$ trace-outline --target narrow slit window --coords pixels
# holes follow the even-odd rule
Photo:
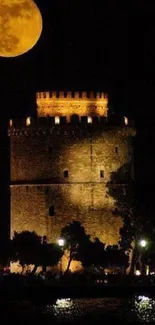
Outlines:
[[[118,154],[118,146],[116,146],[115,149],[115,153]]]
[[[69,176],[68,170],[64,170],[64,178],[68,178],[68,174]]]
[[[52,154],[53,150],[52,146],[49,146],[49,153]]]
[[[100,170],[100,178],[104,178],[104,170]]]
[[[49,208],[49,216],[54,216],[54,206],[51,205]]]

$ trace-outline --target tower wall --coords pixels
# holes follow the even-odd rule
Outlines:
[[[36,96],[36,101],[38,108],[38,117],[57,116],[66,116],[68,122],[72,115],[76,114],[79,116],[87,116],[91,115],[98,116],[107,116],[108,108],[108,103],[107,96],[103,92],[99,93],[87,92],[59,92],[39,92]]]
[[[131,179],[132,177],[132,147],[131,142],[134,132],[132,128],[124,125],[119,126],[101,125],[84,125],[80,124],[74,125],[67,123],[63,125],[55,126],[44,126],[40,120],[34,125],[27,127],[10,128],[9,132],[11,143],[11,235],[15,230],[19,232],[26,229],[31,231],[34,230],[41,236],[46,235],[49,241],[55,241],[59,238],[61,230],[64,226],[73,220],[78,220],[84,225],[86,232],[92,236],[92,238],[98,237],[107,244],[114,244],[118,242],[119,236],[119,230],[121,226],[121,219],[118,215],[114,215],[115,203],[112,197],[108,196],[108,190],[106,185],[109,181],[112,173],[117,171],[121,167],[127,164]],[[125,179],[125,175],[122,174],[121,184],[122,188],[128,185]],[[52,205],[54,212],[50,217],[49,209]],[[64,177],[64,170],[68,170],[68,178]],[[101,170],[104,174],[101,178]]]

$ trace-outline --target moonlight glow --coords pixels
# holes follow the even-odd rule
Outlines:
[[[5,57],[14,57],[23,54],[31,49],[37,42],[40,37],[42,30],[42,19],[40,11],[36,5],[33,0],[0,0],[0,56]]]

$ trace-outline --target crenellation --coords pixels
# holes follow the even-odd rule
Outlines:
[[[74,92],[70,91],[64,92],[66,91],[58,91],[60,92],[54,91],[46,91],[42,92],[37,92],[36,95],[36,99],[47,99],[51,98],[55,99],[57,98],[58,100],[65,99],[74,99],[89,100],[90,98],[95,100],[96,99],[103,99],[107,98],[107,95],[105,93],[101,92],[96,92],[96,93],[91,91],[89,92],[81,91],[83,92],[76,91]]]
[[[49,133],[54,134],[52,133],[57,131],[59,127],[62,133],[65,130],[70,133],[76,126],[76,133],[81,131],[86,133],[91,130],[93,132],[98,129],[102,129],[106,131],[109,128],[117,129],[119,133],[128,134],[134,134],[134,129],[132,124],[129,120],[127,125],[125,124],[124,117],[120,117],[118,121],[118,118],[115,123],[113,119],[109,116],[108,118],[104,117],[92,116],[93,117],[85,116],[80,117],[75,115],[71,118],[69,122],[65,116],[60,116],[60,124],[55,124],[55,117],[50,117],[46,118],[42,117],[37,119],[32,119],[30,125],[26,126],[25,120],[21,119],[21,123],[18,119],[18,123],[16,123],[16,120],[12,120],[11,127],[9,123],[8,134],[10,136],[31,136],[33,135],[38,136],[41,134],[45,134]],[[90,122],[91,119],[91,124]]]

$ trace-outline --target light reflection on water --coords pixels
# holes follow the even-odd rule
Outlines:
[[[116,323],[125,325],[128,324],[155,324],[155,299],[142,295],[138,295],[131,298],[98,298],[76,299],[56,299],[53,303],[45,305],[36,304],[29,301],[7,302],[2,305],[0,303],[0,316],[6,320],[6,323],[10,323],[10,319],[16,319],[25,320],[28,325],[32,319],[34,323],[40,322],[44,325],[51,324],[55,325],[59,324],[66,325],[64,324],[85,325],[111,324],[116,324]]]
[[[56,323],[66,324],[66,322],[72,324],[80,320],[87,322],[84,324],[93,324],[96,322],[97,324],[102,321],[106,320],[111,321],[109,320],[130,323],[139,323],[143,324],[155,322],[155,299],[152,299],[146,296],[136,296],[131,299],[123,298],[105,298],[83,299],[59,299],[52,305],[46,305],[44,312],[46,315],[50,316],[50,314],[54,316]]]
[[[134,304],[136,314],[138,319],[146,323],[150,322],[154,322],[155,320],[155,299],[152,299],[147,296],[142,295],[140,296],[135,297],[135,306]]]

